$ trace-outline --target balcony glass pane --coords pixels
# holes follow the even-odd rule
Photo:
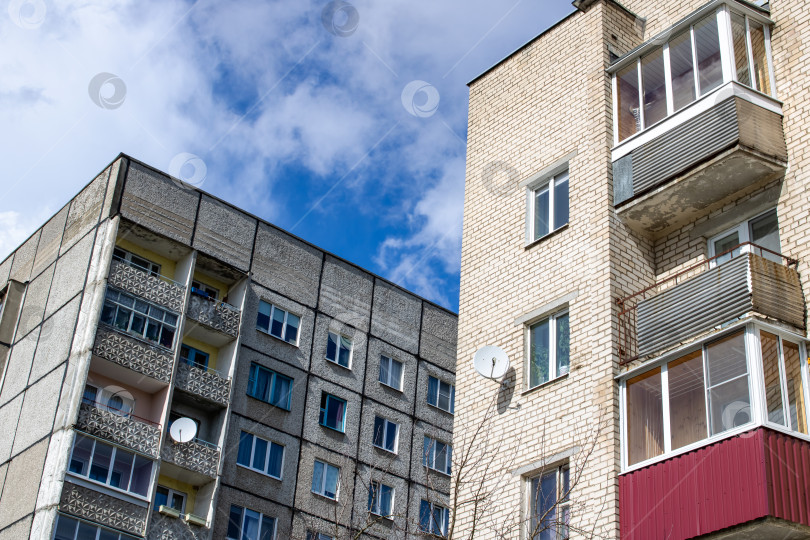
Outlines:
[[[151,479],[153,462],[143,456],[135,455],[134,465],[131,484],[129,490],[134,493],[144,496],[147,494]]]
[[[642,84],[644,99],[644,123],[646,128],[665,118],[667,114],[665,75],[663,52],[663,48],[658,48],[643,58],[641,62],[642,70]]]
[[[96,540],[96,535],[98,528],[85,522],[79,522],[78,530],[76,535],[75,540]]]
[[[58,518],[54,540],[73,540],[78,523],[76,520],[67,517],[63,515],[59,515]]]
[[[70,472],[85,476],[88,476],[88,469],[94,443],[93,439],[77,434],[69,467]]]
[[[675,37],[669,42],[670,61],[674,110],[678,111],[695,100],[696,96],[695,92],[694,65],[692,50],[691,33],[687,31]]]
[[[96,443],[93,456],[92,465],[91,463],[89,478],[106,484],[109,473],[113,448],[105,444],[100,443]]]
[[[763,25],[752,20],[749,20],[753,60],[754,61],[753,70],[754,79],[756,84],[756,89],[766,94],[771,95],[772,89],[771,89],[767,51],[765,41],[765,31]]]
[[[618,138],[621,141],[641,130],[639,95],[639,86],[637,65],[634,63],[619,71],[616,76],[617,92]]]
[[[803,389],[801,374],[801,359],[798,345],[787,341],[783,341],[783,349],[788,397],[790,420],[792,429],[803,434],[807,434],[806,406]]]
[[[714,242],[713,250],[716,257],[715,264],[721,264],[731,259],[741,253],[739,248],[730,251],[736,246],[740,244],[739,234],[736,231]]]
[[[786,420],[784,415],[783,400],[779,367],[780,356],[779,351],[779,340],[777,336],[761,330],[760,337],[766,397],[767,415],[769,421],[784,426],[786,425]]]
[[[704,95],[722,84],[723,79],[720,45],[717,18],[715,13],[694,24],[694,32],[699,79],[700,95]]]
[[[117,449],[115,456],[112,473],[110,477],[110,485],[122,489],[127,490],[129,485],[134,455],[128,452]]]
[[[671,439],[671,446],[673,450],[691,444],[707,437],[705,393],[702,350],[698,350],[668,364],[669,398]]]
[[[749,68],[747,44],[745,17],[731,11],[731,26],[735,67],[736,77],[737,81],[744,85],[751,86],[751,82]]]
[[[750,400],[745,349],[744,331],[740,331],[707,346],[708,383],[709,389],[710,424],[710,434],[715,435],[750,422],[752,417],[750,407]]]
[[[661,385],[661,368],[657,368],[627,381],[627,415],[628,465],[632,465],[662,454],[664,450],[663,413]]]
[[[753,220],[749,224],[751,241],[755,244],[776,253],[781,253],[777,214],[775,209]],[[781,257],[763,250],[755,250],[758,254],[775,262],[781,263]]]

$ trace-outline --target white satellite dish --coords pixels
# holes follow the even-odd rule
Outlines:
[[[197,431],[197,426],[193,419],[187,417],[183,417],[176,420],[171,424],[169,432],[171,437],[175,442],[182,443],[188,442],[194,439]]]
[[[503,378],[510,366],[510,362],[506,353],[500,348],[496,346],[484,346],[475,353],[473,360],[474,366],[477,372],[482,376],[488,379],[497,380]]]

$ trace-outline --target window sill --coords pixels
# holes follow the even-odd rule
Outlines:
[[[298,339],[294,342],[287,341],[282,338],[278,337],[263,329],[256,327],[256,330],[276,340],[291,346],[298,348],[299,346]]]
[[[402,393],[403,393],[403,390],[399,388],[394,387],[386,383],[379,381],[379,385],[380,384],[384,387],[397,392]]]
[[[373,444],[372,446],[376,449],[390,455],[395,457],[398,455],[396,451],[389,450],[383,447]]]
[[[564,379],[568,378],[571,372],[562,375],[533,387],[522,392],[521,395],[524,396],[531,393],[536,391],[542,388],[544,388]]]
[[[150,507],[150,501],[147,497],[113,487],[79,475],[75,473],[68,471],[66,476],[66,480],[77,485],[91,489],[122,500],[135,504],[139,506]]]
[[[385,520],[387,522],[393,522],[395,517],[391,514],[382,515],[369,510],[368,512],[375,520],[382,519],[380,520]]]
[[[350,372],[352,371],[351,367],[351,363],[350,361],[349,366],[344,366],[341,364],[333,360],[328,359],[330,358],[325,357],[325,361],[326,360],[328,364],[336,366],[344,370],[346,370]]]
[[[164,346],[156,342],[147,339],[141,335],[135,334],[121,329],[113,325],[108,324],[100,321],[99,325],[110,329],[122,335],[129,337],[145,344],[151,347],[170,352],[174,351],[174,345],[170,348]]]
[[[449,411],[437,406],[430,403],[427,403],[428,406],[432,408],[442,412],[449,415],[454,416],[454,412]]]
[[[320,426],[334,432],[339,433],[343,435],[345,435],[345,428],[342,430],[328,426],[324,424],[319,423]]]
[[[323,494],[313,491],[311,491],[311,493],[319,498],[335,503],[339,501],[337,496],[333,498]]]
[[[446,477],[451,479],[451,473],[449,473],[433,468],[429,466],[425,466],[428,470]]]
[[[549,238],[552,237],[565,230],[569,227],[569,223],[567,223],[562,226],[541,237],[531,241],[524,246],[524,250],[528,250],[543,242]]]
[[[241,468],[261,475],[268,478],[278,481],[283,481],[283,477],[277,477],[269,474],[269,473],[259,470],[253,468],[239,463],[236,465]]]

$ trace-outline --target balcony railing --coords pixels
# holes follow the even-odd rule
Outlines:
[[[185,287],[181,284],[161,275],[156,275],[124,259],[114,258],[111,264],[108,279],[110,285],[129,292],[176,312],[182,312],[185,294]]]
[[[148,538],[158,538],[162,540],[204,540],[209,538],[210,530],[207,528],[192,524],[183,519],[183,515],[177,518],[164,515],[158,512],[153,512],[149,527]]]
[[[207,369],[181,362],[179,366],[175,382],[175,386],[179,389],[225,407],[228,405],[230,394],[230,380],[224,377],[218,372],[211,369]]]
[[[133,534],[141,536],[145,533],[146,523],[149,510],[146,504],[141,506],[95,490],[68,482],[64,482],[59,505],[59,510],[65,513],[97,523]]]
[[[168,384],[171,379],[173,364],[173,356],[171,351],[160,347],[153,346],[143,341],[119,332],[112,328],[105,325],[99,325],[96,335],[93,352],[98,356],[160,381]]]
[[[218,470],[220,455],[220,448],[216,445],[196,438],[186,443],[178,443],[168,437],[162,449],[161,456],[163,460],[188,470],[193,471],[210,478],[216,478]]]
[[[667,349],[712,328],[753,312],[785,322],[799,328],[804,328],[804,303],[798,274],[795,269],[798,261],[747,241],[618,301],[619,358],[622,365]],[[773,261],[780,260],[784,265]]]
[[[241,313],[239,309],[229,304],[193,294],[190,299],[187,311],[188,317],[193,320],[212,329],[235,338],[238,334]]]
[[[111,408],[99,408],[95,402],[88,400],[84,400],[80,405],[76,428],[89,434],[109,441],[155,458],[159,456],[160,424]]]

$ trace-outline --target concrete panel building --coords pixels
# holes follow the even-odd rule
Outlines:
[[[456,315],[249,214],[122,154],[0,265],[0,539],[135,539],[405,538],[430,526],[431,510],[448,507],[456,335]]]
[[[453,538],[787,538],[810,538],[807,301],[810,285],[808,131],[810,4],[793,0],[576,0],[571,14],[470,83],[469,125],[459,320],[455,454],[469,448],[468,471],[454,470],[459,484]],[[502,348],[512,368],[498,382],[485,379],[472,367],[473,354],[488,344]],[[499,448],[470,443],[482,427]]]

